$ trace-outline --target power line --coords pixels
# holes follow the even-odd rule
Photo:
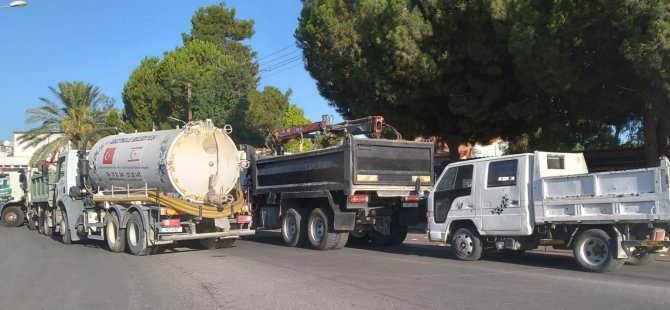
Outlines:
[[[278,71],[270,72],[266,75],[261,76],[264,78],[266,78],[275,75],[276,75],[282,72],[297,68],[302,66],[300,64],[296,64],[296,65],[291,66]]]
[[[280,60],[289,56],[291,56],[302,50],[299,49],[297,49],[292,51],[281,55],[264,62],[259,65],[264,66],[269,64]]]
[[[258,58],[259,61],[263,59],[265,59],[276,54],[281,52],[293,46],[296,46],[293,44],[289,44],[289,45],[282,48],[265,56]]]
[[[298,55],[298,56],[293,57],[276,64],[270,66],[261,70],[261,72],[266,72],[274,70],[281,67],[285,66],[289,64],[294,63],[297,61],[302,60],[302,55]]]

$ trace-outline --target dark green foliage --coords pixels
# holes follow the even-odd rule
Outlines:
[[[235,17],[236,13],[236,9],[229,9],[225,7],[225,2],[220,4],[206,7],[198,9],[191,19],[192,29],[190,34],[182,34],[183,39],[185,44],[192,40],[197,39],[214,43],[224,53],[239,63],[246,63],[251,62],[255,54],[248,46],[241,43],[241,41],[251,38],[254,34],[254,20],[240,20]]]
[[[320,92],[346,119],[380,113],[406,136],[433,135],[443,138],[453,150],[461,141],[482,140],[495,136],[518,140],[527,147],[563,150],[616,147],[622,143],[622,130],[643,118],[646,146],[659,145],[658,153],[663,153],[667,130],[670,54],[670,6],[668,0],[652,1],[615,0],[611,1],[539,1],[529,0],[509,1],[475,0],[470,1],[406,0],[372,1],[334,0],[305,0],[296,39],[303,50],[309,72],[317,81]],[[648,154],[658,155],[653,149]]]
[[[427,1],[419,2],[402,0],[361,2],[357,1],[315,0],[305,1],[296,37],[307,61],[307,69],[317,81],[321,94],[329,100],[346,119],[371,115],[382,115],[408,138],[420,135],[436,135],[444,138],[453,150],[462,142],[518,133],[521,124],[532,119],[531,111],[517,106],[528,97],[519,91],[512,67],[512,58],[507,49],[505,38],[497,31],[502,22],[492,14],[492,8],[487,1],[459,1],[446,3],[442,1]],[[491,117],[493,111],[497,117]]]
[[[154,126],[158,126],[165,121],[164,117],[169,112],[166,110],[161,111],[161,105],[165,100],[166,94],[165,90],[158,80],[158,74],[160,58],[156,57],[152,57],[143,59],[139,66],[133,71],[128,81],[124,86],[123,93],[124,110],[129,123],[133,125],[139,131],[150,131]]]

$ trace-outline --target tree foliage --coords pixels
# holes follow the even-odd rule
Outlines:
[[[70,145],[76,148],[81,147],[84,137],[94,129],[104,124],[109,112],[113,109],[114,101],[100,92],[98,87],[78,81],[73,82],[59,82],[56,87],[48,87],[56,101],[43,97],[38,98],[44,104],[36,108],[31,108],[26,111],[29,116],[25,123],[39,125],[29,130],[19,138],[18,142],[26,147],[34,147],[41,145],[32,156],[30,163],[32,164],[41,159],[53,160],[58,153]]]
[[[196,11],[191,21],[192,29],[190,34],[181,34],[185,44],[195,39],[214,43],[225,54],[239,63],[250,63],[255,54],[250,47],[240,42],[250,38],[254,35],[254,20],[241,20],[236,18],[236,10],[232,9],[226,8],[225,3],[201,8]]]
[[[406,136],[431,135],[442,137],[453,150],[458,143],[498,136],[527,139],[533,145],[547,145],[549,149],[573,149],[577,147],[609,147],[619,144],[620,132],[644,115],[646,144],[667,139],[667,128],[663,117],[657,117],[668,108],[670,9],[669,1],[583,1],[569,0],[545,1],[523,0],[514,1],[474,0],[449,1],[377,0],[358,1],[338,0],[305,0],[295,37],[307,61],[307,69],[316,80],[321,94],[347,118],[381,113]],[[659,139],[650,138],[651,133],[662,135]]]
[[[175,123],[170,118],[187,120],[189,107],[193,113],[193,119],[212,119],[218,127],[227,124],[232,125],[234,131],[231,135],[236,142],[263,146],[265,137],[270,131],[281,127],[284,114],[288,111],[290,91],[284,94],[274,87],[267,87],[261,91],[256,91],[258,67],[253,60],[255,53],[241,42],[253,35],[253,21],[235,19],[235,10],[226,8],[224,4],[200,8],[192,17],[192,29],[190,34],[183,34],[184,46],[165,53],[163,58],[145,58],[131,75],[124,89],[124,102],[128,121],[138,129],[147,130],[155,126],[162,128],[174,127]],[[189,101],[188,90],[191,94]]]
[[[283,120],[283,127],[285,128],[304,125],[312,123],[309,119],[306,118],[304,114],[304,110],[300,108],[294,104],[290,104]],[[305,139],[303,136],[303,139],[294,139],[286,143],[284,148],[286,152],[293,153],[304,151],[312,151],[315,147],[315,142],[310,139]]]
[[[143,131],[148,131],[166,121],[164,117],[169,112],[166,110],[161,110],[163,102],[165,101],[166,91],[159,82],[158,77],[160,58],[156,57],[150,57],[142,60],[140,64],[131,74],[129,80],[124,84],[123,93],[124,110],[128,122],[138,130]]]
[[[244,123],[238,132],[237,137],[249,144],[260,146],[264,145],[266,138],[271,131],[282,128],[284,124],[285,114],[290,111],[289,102],[291,91],[283,93],[275,87],[267,86],[261,91],[253,90],[248,95],[243,117]]]
[[[492,18],[491,10],[486,1],[428,1],[420,2],[401,0],[374,1],[305,0],[296,37],[307,61],[307,69],[316,80],[321,94],[329,100],[346,119],[381,114],[407,137],[422,135],[436,135],[444,138],[452,149],[456,149],[458,143],[476,139],[487,139],[495,135],[515,133],[518,128],[513,122],[524,122],[530,118],[508,112],[523,110],[514,105],[521,100],[511,66],[511,57],[506,49],[505,40],[500,38],[496,30],[502,21]],[[489,117],[492,110],[496,110],[496,118]]]

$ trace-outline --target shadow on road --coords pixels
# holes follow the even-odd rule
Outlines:
[[[493,251],[483,253],[482,260],[487,261],[507,263],[518,265],[545,268],[549,268],[565,270],[579,270],[579,269],[572,256],[563,254],[553,253],[529,252],[517,257],[508,257],[499,252]],[[453,254],[450,246],[428,245],[406,243],[396,246],[376,246],[371,244],[353,245],[347,245],[347,247],[362,250],[374,251],[384,253],[403,255],[410,255],[423,257],[444,259],[451,260],[458,260]],[[258,231],[255,236],[245,237],[244,240],[271,245],[280,246],[284,246],[281,236],[279,231]],[[462,262],[466,264],[469,262]]]

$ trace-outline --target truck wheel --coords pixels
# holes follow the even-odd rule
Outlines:
[[[65,244],[71,244],[72,242],[67,215],[66,211],[63,208],[62,213],[62,220],[60,224],[61,241]]]
[[[227,248],[232,247],[235,242],[238,239],[219,239],[217,243],[217,248]]]
[[[469,228],[460,228],[453,234],[451,246],[457,258],[461,260],[468,261],[475,261],[480,259],[482,254],[483,247],[478,235],[470,230]]]
[[[646,265],[655,261],[659,255],[658,253],[633,253],[633,256],[629,258],[626,260],[626,264],[632,265],[635,266],[641,266]]]
[[[581,233],[577,238],[573,250],[574,255],[581,268],[587,271],[596,272],[606,272],[618,269],[624,264],[625,260],[614,258],[615,253],[614,240],[604,231],[600,229],[591,229]]]
[[[37,220],[31,211],[28,215],[28,224],[27,226],[29,230],[36,230],[38,225],[37,224]]]
[[[2,211],[2,221],[6,227],[17,227],[24,223],[24,214],[20,208],[16,206],[11,206],[6,208],[6,209]]]
[[[392,226],[390,239],[388,245],[399,245],[403,243],[408,233],[408,226],[406,225],[396,225],[395,230],[393,226]]]
[[[45,231],[44,212],[40,207],[38,210],[38,232],[41,234],[45,234]]]
[[[49,227],[49,224],[48,219],[46,214],[46,210],[43,210],[42,212],[43,222],[42,220],[43,225],[44,233],[46,236],[52,236],[53,234],[53,227]]]
[[[338,244],[338,233],[328,232],[330,231],[329,222],[326,212],[323,208],[316,208],[311,213],[308,220],[307,229],[308,240],[312,248],[318,250],[325,250],[332,249]]]
[[[108,213],[107,218],[108,216],[107,224],[105,228],[105,237],[109,250],[115,253],[123,252],[125,248],[126,244],[126,233],[125,229],[120,228],[118,216],[114,213]]]
[[[385,236],[380,233],[376,231],[371,232],[370,236],[372,240],[375,245],[399,245],[403,243],[407,235],[408,231],[408,226],[391,223],[391,227],[390,236]]]
[[[340,249],[346,246],[347,242],[349,238],[349,233],[347,232],[345,233],[338,233],[337,235],[338,240],[336,244],[333,248],[334,249]]]
[[[198,239],[198,243],[200,247],[201,248],[205,250],[213,250],[219,248],[218,246],[218,242],[217,238],[207,238],[205,239]]]
[[[130,216],[126,229],[126,240],[130,253],[137,256],[143,256],[148,254],[151,249],[147,246],[146,237],[144,226],[141,216],[138,212],[133,212]]]
[[[282,218],[282,224],[281,229],[282,237],[286,245],[292,247],[300,246],[304,245],[307,238],[306,228],[307,224],[307,219],[306,212],[301,209],[289,208]]]

